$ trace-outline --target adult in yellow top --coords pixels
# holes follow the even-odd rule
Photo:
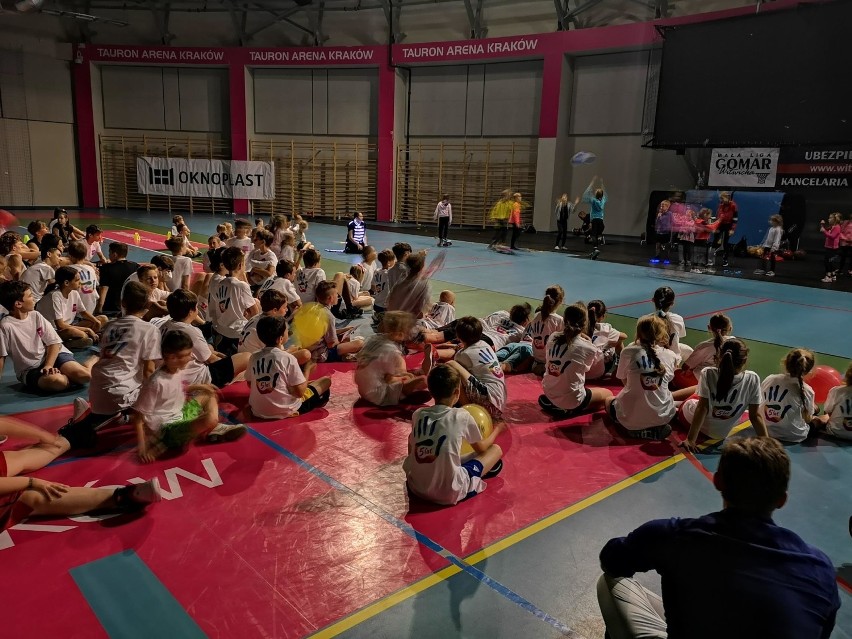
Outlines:
[[[512,213],[514,203],[511,190],[507,189],[502,192],[502,198],[493,206],[490,212],[490,216],[495,226],[495,234],[488,248],[494,248],[505,245],[508,220]]]

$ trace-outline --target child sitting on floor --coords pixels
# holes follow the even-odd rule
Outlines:
[[[264,317],[270,316],[287,318],[289,312],[287,299],[283,293],[275,289],[269,289],[260,296],[260,302],[262,313],[251,318],[244,328],[239,342],[238,353],[256,353],[265,347],[257,332],[258,323]],[[304,366],[311,361],[311,354],[309,350],[293,346],[285,350],[296,358],[297,361],[306,374],[310,371]]]
[[[802,379],[813,369],[815,362],[814,353],[806,349],[798,348],[790,351],[783,361],[784,373],[770,375],[764,379],[761,388],[763,399],[761,413],[765,419],[769,435],[783,442],[797,443],[806,439],[810,433],[810,423],[816,411],[815,394],[813,388]]]
[[[279,316],[266,316],[259,320],[257,327],[257,335],[266,347],[252,354],[246,374],[246,380],[250,387],[249,404],[252,412],[256,417],[264,419],[278,419],[301,415],[329,403],[331,380],[328,376],[307,382],[295,357],[283,349],[288,337],[288,327],[286,319]]]
[[[717,358],[717,367],[708,367],[702,370],[698,386],[698,397],[685,400],[678,411],[681,422],[689,428],[688,438],[680,445],[691,452],[698,452],[697,440],[699,432],[712,439],[725,439],[747,408],[755,431],[761,437],[767,436],[767,429],[760,407],[761,400],[760,377],[753,371],[745,370],[748,360],[749,348],[739,339],[731,338],[721,345]]]
[[[241,332],[247,321],[259,312],[259,303],[252,295],[244,269],[245,258],[241,249],[236,245],[225,249],[222,255],[222,263],[229,275],[210,290],[209,307],[216,307],[210,317],[214,332],[214,344],[218,350],[227,355],[236,353]]]
[[[455,333],[463,348],[455,353],[454,359],[447,364],[458,372],[462,380],[461,397],[462,404],[474,403],[483,406],[497,422],[502,422],[502,414],[507,398],[504,374],[493,349],[483,338],[483,326],[479,319],[469,316],[458,319],[455,326]]]
[[[186,386],[186,396],[183,387],[183,370],[192,358],[192,340],[188,334],[182,331],[173,330],[166,333],[162,339],[161,348],[163,359],[161,366],[144,382],[133,408],[133,422],[137,433],[138,453],[141,461],[148,463],[154,461],[168,451],[182,449],[197,437],[205,436],[208,442],[233,441],[248,432],[244,425],[218,424],[218,406],[215,387],[205,384]]]
[[[403,345],[408,338],[414,323],[413,317],[409,314],[397,311],[385,312],[379,327],[379,333],[368,339],[356,357],[358,364],[354,377],[360,397],[378,406],[398,405],[400,401],[415,392],[426,388],[426,378],[432,366],[432,347],[427,347],[421,370],[411,373],[406,370],[406,364],[403,354]]]
[[[395,263],[396,259],[392,251],[386,249],[380,252],[377,258],[381,267],[375,271],[373,278],[373,289],[374,297],[373,310],[376,317],[386,311],[387,301],[390,291],[389,270]]]
[[[176,237],[172,237],[165,241],[166,248],[172,253],[173,265],[171,272],[165,279],[166,286],[170,292],[174,291],[181,288],[189,290],[191,278],[193,271],[193,264],[191,258],[185,254],[183,244],[180,238]]]
[[[690,397],[697,390],[698,380],[703,370],[715,365],[721,348],[725,341],[733,337],[730,333],[732,329],[732,323],[729,317],[720,313],[711,316],[707,328],[713,337],[700,343],[694,347],[693,351],[676,372],[670,387],[674,392],[674,400],[682,400]]]
[[[302,304],[301,299],[296,289],[294,284],[296,277],[296,269],[292,262],[282,260],[277,263],[275,275],[263,281],[260,286],[257,292],[257,297],[261,300],[264,293],[270,290],[276,290],[280,292],[285,296],[288,306],[285,316],[289,319],[292,315]]]
[[[497,423],[489,436],[484,440],[472,416],[462,408],[454,408],[460,401],[462,379],[457,370],[449,365],[438,365],[428,375],[428,386],[436,405],[418,409],[412,417],[412,431],[409,437],[408,455],[403,465],[408,489],[418,497],[441,505],[453,505],[484,490],[486,486],[482,479],[496,476],[502,469],[502,449],[493,442],[506,425]],[[463,440],[467,441],[474,451],[473,455],[463,460],[460,453]]]
[[[560,285],[552,285],[547,288],[541,305],[532,321],[527,326],[521,341],[515,342],[509,342],[496,352],[504,372],[508,373],[524,371],[529,364],[532,357],[532,372],[540,376],[544,375],[546,360],[546,344],[551,334],[561,331],[563,326],[563,318],[555,312],[564,299],[564,291]]]
[[[825,414],[814,418],[812,425],[832,436],[847,440],[852,439],[852,362],[848,367],[845,374],[845,385],[833,387],[829,392],[824,407]]]
[[[688,358],[692,351],[690,346],[680,344],[680,339],[686,336],[686,329],[684,320],[682,316],[671,311],[675,301],[675,293],[672,288],[665,286],[655,290],[652,300],[656,310],[654,314],[664,320],[669,335],[668,348],[675,353],[678,363]]]
[[[46,289],[45,294],[36,306],[36,310],[55,327],[56,331],[68,347],[74,349],[83,349],[91,346],[98,337],[98,333],[107,322],[105,315],[97,318],[85,310],[79,291],[81,284],[80,276],[77,270],[70,266],[57,268],[54,282]]]
[[[249,254],[246,269],[249,283],[253,285],[258,285],[268,278],[275,274],[275,268],[278,262],[278,258],[274,251],[270,248],[273,241],[273,235],[268,231],[262,229],[256,232],[253,242],[254,248]]]
[[[417,320],[417,324],[423,328],[432,329],[436,329],[452,322],[456,319],[455,314],[455,293],[450,290],[443,290],[440,294],[439,301],[435,303],[422,319]]]
[[[598,351],[598,355],[586,376],[588,380],[596,380],[611,375],[617,366],[623,346],[623,342],[628,338],[626,334],[617,330],[610,324],[603,321],[608,313],[605,303],[601,300],[592,300],[588,305],[589,324],[587,332],[591,339],[592,343]]]
[[[338,303],[338,293],[334,282],[324,281],[317,285],[315,294],[317,302],[325,307],[325,331],[322,337],[314,344],[301,344],[311,351],[313,362],[330,362],[351,361],[356,353],[361,350],[363,343],[363,338],[349,339],[350,328],[343,329],[338,333],[335,327],[335,319],[331,312],[331,307]]]
[[[598,350],[585,333],[589,322],[587,307],[579,302],[566,308],[563,317],[563,331],[551,334],[548,340],[546,370],[542,383],[543,394],[538,399],[539,406],[546,412],[560,419],[569,419],[586,412],[594,412],[602,408],[607,400],[612,398],[612,393],[607,389],[585,387],[586,373],[590,368],[598,354]]]
[[[314,249],[308,249],[299,255],[304,263],[304,267],[298,269],[296,279],[296,285],[298,293],[303,303],[317,301],[316,292],[317,285],[326,280],[326,275],[324,270],[320,267],[321,259],[320,253]]]
[[[87,247],[84,241],[72,241],[68,246],[67,251],[69,258],[69,263],[79,274],[81,283],[78,291],[82,300],[84,309],[90,314],[94,314],[95,310],[98,306],[99,296],[98,288],[99,284],[99,278],[97,270],[87,259]]]
[[[55,246],[47,246],[42,241],[41,252],[41,259],[24,271],[19,280],[30,285],[34,300],[38,302],[44,294],[47,287],[55,278],[55,270],[60,268],[61,250]]]

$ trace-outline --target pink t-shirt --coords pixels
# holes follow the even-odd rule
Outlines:
[[[835,225],[828,229],[824,227],[821,228],[822,233],[826,236],[825,243],[825,249],[835,249],[839,248],[841,233],[841,225]]]

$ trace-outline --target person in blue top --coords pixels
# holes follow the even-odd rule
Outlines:
[[[355,212],[352,219],[347,226],[348,229],[344,253],[356,253],[360,254],[366,244],[366,227],[363,220],[363,214],[360,212]]]
[[[791,461],[782,445],[775,439],[764,437],[728,440],[712,482],[723,498],[723,510],[694,519],[675,518],[648,522],[626,536],[609,540],[599,555],[604,573],[598,583],[598,598],[609,638],[682,639],[828,639],[832,632],[840,602],[833,563],[823,552],[807,544],[795,533],[774,523],[772,513],[786,503]],[[661,575],[662,598],[632,579],[634,573],[655,570]]]
[[[605,207],[608,199],[604,187],[603,181],[595,176],[590,183],[583,195],[582,199],[590,205],[591,234],[594,244],[594,250],[592,254],[592,259],[596,259],[599,252],[598,247],[602,237],[605,225],[604,224]]]

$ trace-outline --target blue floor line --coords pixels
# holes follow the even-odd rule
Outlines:
[[[581,639],[581,636],[559,620],[538,608],[534,604],[465,561],[415,529],[409,524],[397,518],[369,500],[271,439],[249,427],[249,433],[254,437],[300,467],[337,490],[347,494],[363,506],[407,535],[449,561],[471,577],[486,585],[497,593],[551,626],[567,637]]]

